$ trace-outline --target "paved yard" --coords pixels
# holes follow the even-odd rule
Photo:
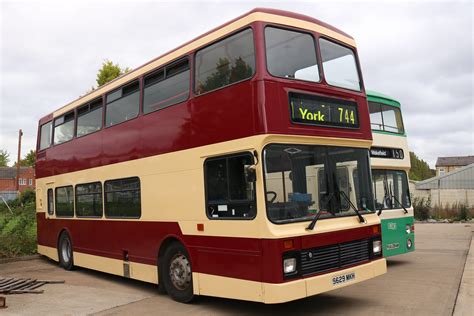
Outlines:
[[[416,224],[416,252],[389,259],[387,274],[365,282],[309,298],[289,303],[277,305],[270,305],[207,297],[201,297],[196,303],[187,305],[174,302],[166,296],[159,295],[153,285],[83,269],[70,272],[60,269],[54,262],[44,259],[14,262],[0,265],[0,276],[28,277],[40,279],[57,279],[66,280],[66,284],[52,284],[44,286],[45,294],[33,294],[7,295],[8,308],[0,311],[1,315],[82,315],[86,314],[107,315],[153,314],[158,315],[273,315],[281,314],[290,315],[315,315],[319,314],[346,315],[388,315],[392,314],[435,315],[451,315],[454,310],[469,249],[474,228],[474,224]],[[466,296],[466,291],[461,291],[458,310],[467,315],[473,314],[472,296]],[[463,278],[463,288],[472,293],[472,275]],[[472,274],[472,268],[466,267],[466,271]]]

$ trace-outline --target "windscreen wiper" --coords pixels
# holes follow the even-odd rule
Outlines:
[[[402,207],[406,215],[408,212],[406,208],[405,208],[393,194],[392,190],[392,186],[388,184],[388,180],[387,182],[388,194],[390,198],[390,206],[393,210],[394,207],[392,201],[392,199]]]
[[[306,229],[307,230],[314,230],[314,228],[316,224],[317,221],[321,215],[321,209],[317,211],[317,212],[313,218],[311,222]],[[334,195],[334,193],[332,191],[329,195],[329,197],[326,203],[329,203],[333,197]]]
[[[395,202],[399,204],[403,209],[406,215],[408,212],[408,211],[404,206],[404,205],[400,203],[398,199],[393,195],[391,196],[395,201]]]
[[[345,192],[343,191],[338,191],[338,193],[342,195],[344,198],[349,204],[358,216],[360,224],[361,223],[367,223],[366,219],[362,216],[358,210],[350,200],[347,196]]]
[[[340,190],[338,184],[337,179],[335,174],[333,174],[333,176],[335,188],[338,194],[342,194],[342,195],[344,198],[349,204],[353,209],[357,215],[361,224],[363,223],[367,223],[366,219],[362,216],[358,210],[350,200],[345,193],[345,192]]]

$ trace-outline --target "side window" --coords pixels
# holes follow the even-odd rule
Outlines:
[[[51,146],[52,138],[52,122],[48,122],[48,123],[42,125],[40,129],[40,139],[39,150],[42,150],[47,148]]]
[[[379,103],[370,102],[369,100],[368,104],[369,106],[370,118],[371,126],[372,130],[384,130],[383,126],[383,122],[381,106]]]
[[[54,202],[53,193],[53,189],[48,189],[47,194],[47,210],[49,215],[53,215],[54,213]]]
[[[245,166],[254,164],[253,156],[248,153],[244,154],[236,155],[231,156],[207,159],[204,164],[205,172],[206,198],[206,206],[207,216],[212,219],[227,219],[231,218],[242,219],[251,219],[255,217],[256,213],[255,190],[255,182],[246,182],[245,171]]]
[[[82,184],[76,185],[75,193],[76,195],[76,217],[102,217],[102,186],[100,182],[96,182],[94,183]]]
[[[77,137],[79,137],[92,133],[101,129],[102,127],[102,114],[103,110],[102,103],[102,99],[98,99],[77,109]]]
[[[107,94],[106,101],[106,121],[105,119],[106,128],[134,118],[138,116],[139,110],[139,81],[137,80],[111,93]]]
[[[165,67],[145,77],[144,82],[143,113],[147,114],[148,113],[165,108],[184,101],[188,98],[189,92],[190,72],[188,59],[185,59]]]
[[[255,55],[253,37],[253,33],[251,29],[247,29],[238,33],[209,46],[197,52],[195,59],[196,66],[195,75],[195,86],[196,94],[201,94],[252,77],[255,71]]]
[[[140,181],[138,177],[133,178],[119,179],[106,181],[104,185],[105,197],[105,217],[134,218],[139,218],[141,215],[141,202]]]
[[[74,134],[74,112],[72,111],[60,117],[59,117],[54,120],[54,144],[60,144],[64,142],[68,141],[72,139]]]
[[[66,186],[64,187],[60,187],[56,188],[55,193],[55,200],[56,216],[61,217],[74,217],[74,209],[73,186]]]

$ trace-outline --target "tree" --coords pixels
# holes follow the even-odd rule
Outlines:
[[[102,65],[101,69],[98,70],[96,81],[99,87],[126,73],[130,71],[128,67],[124,69],[120,68],[119,64],[114,64],[113,62],[109,60],[105,60]]]
[[[9,162],[9,153],[5,150],[1,149],[3,150],[0,150],[0,167],[7,167]]]
[[[435,175],[434,171],[430,169],[428,163],[418,157],[414,152],[410,152],[410,156],[411,168],[409,174],[409,179],[419,181],[424,180],[432,177]]]
[[[20,166],[23,167],[33,167],[35,166],[36,156],[36,151],[34,150],[30,150],[26,156],[25,158],[20,160]],[[16,168],[16,161],[14,165]]]

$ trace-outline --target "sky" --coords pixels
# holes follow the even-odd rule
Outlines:
[[[84,94],[94,86],[97,72],[104,60],[109,59],[125,67],[134,68],[256,7],[276,8],[304,14],[326,22],[351,35],[356,41],[366,89],[375,90],[394,97],[401,102],[404,122],[410,149],[434,168],[437,156],[474,155],[474,36],[473,21],[474,3],[470,1],[249,1],[108,1],[104,0],[88,1],[0,1],[0,148],[10,152],[10,164],[15,163],[17,152],[18,129],[23,129],[22,156],[35,147],[38,119]]]

